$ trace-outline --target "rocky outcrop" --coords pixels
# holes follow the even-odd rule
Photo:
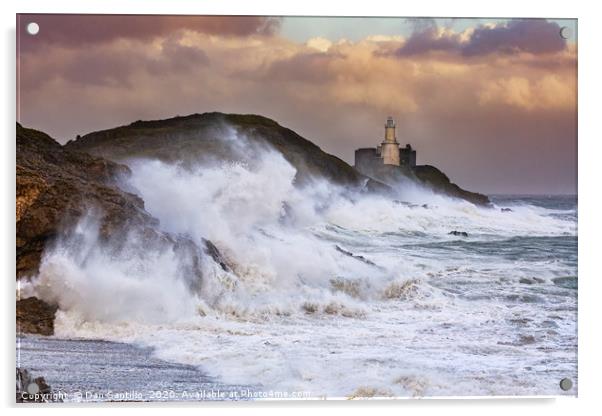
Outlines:
[[[346,250],[337,245],[335,245],[335,249],[339,252],[347,256],[355,259],[364,263],[375,267],[381,269],[385,270],[384,269],[365,257],[360,255],[353,254],[353,253]]]
[[[54,331],[54,320],[57,307],[46,303],[35,297],[31,297],[21,300],[17,300],[16,309],[17,333],[35,333],[43,335],[53,335]]]
[[[182,272],[191,277],[190,284],[193,289],[199,289],[201,280],[201,258],[206,255],[216,258],[219,264],[222,260],[215,246],[207,244],[202,250],[190,239],[184,236],[174,236],[157,230],[158,221],[145,211],[142,199],[135,195],[124,191],[118,186],[120,179],[130,174],[129,167],[79,152],[74,152],[66,149],[44,133],[17,125],[16,195],[16,279],[27,279],[37,275],[44,250],[52,245],[57,239],[70,234],[76,224],[87,214],[93,212],[98,221],[100,241],[118,252],[121,244],[125,244],[124,235],[135,233],[139,242],[147,247],[168,246],[188,262],[181,266],[187,268]],[[42,300],[33,297],[17,301],[17,327],[20,332],[30,332],[45,335],[53,335],[53,324],[56,306],[47,304]]]
[[[463,231],[452,230],[447,234],[450,235],[462,237],[468,237],[468,233]]]
[[[431,188],[436,192],[467,200],[479,205],[490,205],[488,196],[463,190],[438,169],[430,165],[418,166],[412,170],[384,165],[382,170],[372,175],[360,172],[342,160],[321,150],[318,146],[289,129],[268,118],[256,115],[226,114],[214,112],[152,121],[138,121],[128,125],[87,134],[65,145],[66,149],[82,151],[120,163],[127,163],[129,158],[150,157],[169,162],[187,163],[217,160],[226,161],[253,160],[253,151],[267,147],[277,150],[297,170],[296,183],[303,186],[313,178],[323,178],[348,188],[370,192],[389,193],[403,180],[417,181]],[[229,137],[231,129],[245,139]]]
[[[66,149],[82,151],[118,162],[126,162],[130,158],[149,157],[171,162],[185,163],[212,161],[210,160],[233,161],[242,159],[253,160],[255,152],[267,148],[276,149],[297,170],[296,183],[302,185],[314,178],[326,179],[333,183],[363,190],[385,192],[389,190],[387,186],[364,176],[342,160],[321,150],[318,146],[289,129],[268,118],[256,115],[225,114],[213,112],[153,121],[138,121],[126,126],[90,133],[66,144]],[[237,133],[239,137],[231,137],[233,131]]]
[[[27,277],[36,274],[44,247],[63,232],[68,231],[91,209],[97,209],[101,214],[101,234],[107,237],[128,224],[156,224],[156,220],[144,211],[144,203],[138,196],[122,191],[117,185],[120,176],[131,174],[127,167],[82,153],[68,151],[44,133],[17,125],[16,190],[16,226],[17,278]]]
[[[270,119],[255,115],[207,113],[154,121],[138,121],[129,125],[88,134],[62,146],[45,133],[17,125],[16,194],[16,279],[27,279],[37,274],[44,250],[61,236],[69,235],[74,226],[89,212],[97,214],[102,242],[112,242],[118,251],[123,235],[133,229],[145,245],[168,244],[188,260],[186,275],[198,276],[189,283],[194,291],[201,285],[201,257],[210,256],[226,272],[230,267],[213,244],[206,241],[202,250],[188,238],[158,231],[158,221],[145,211],[143,199],[118,187],[131,172],[125,164],[132,158],[147,157],[186,165],[204,161],[234,161],[242,159],[253,161],[255,154],[269,148],[278,152],[298,171],[294,182],[300,186],[311,183],[314,178],[323,179],[356,191],[386,193],[393,192],[390,184],[365,176],[340,159],[324,152],[316,145]],[[431,166],[418,166],[410,171],[390,170],[393,180],[417,180],[437,191],[482,205],[490,203],[486,196],[466,191],[453,184],[445,174]],[[17,319],[21,331],[52,334],[55,307],[35,298],[19,300]]]
[[[412,169],[413,174],[425,185],[432,189],[436,192],[445,194],[457,198],[463,199],[473,203],[476,205],[487,206],[491,206],[491,202],[487,196],[482,194],[468,191],[461,188],[450,180],[444,173],[435,167],[430,165],[419,165]]]
[[[226,260],[218,249],[210,240],[204,239],[203,241],[205,245],[205,253],[211,257],[214,261],[217,264],[221,267],[223,271],[229,272],[233,270],[228,264]]]
[[[426,165],[420,165],[413,167],[403,166],[387,165],[380,163],[375,163],[369,166],[366,165],[362,166],[362,173],[392,188],[403,192],[404,187],[412,183],[418,183],[432,190],[433,192],[465,200],[480,206],[491,206],[489,198],[485,195],[464,190],[457,185],[451,182],[449,178],[442,172],[434,166]]]
[[[16,163],[16,279],[26,279],[37,274],[44,248],[63,233],[68,231],[90,208],[99,208],[103,213],[102,220],[103,233],[107,235],[130,221],[152,221],[151,217],[144,212],[142,199],[119,190],[115,184],[120,175],[130,174],[128,167],[84,154],[67,151],[46,134],[17,125],[16,138],[17,148]],[[49,305],[39,299],[33,297],[17,301],[16,315],[18,331],[52,335],[56,306]]]

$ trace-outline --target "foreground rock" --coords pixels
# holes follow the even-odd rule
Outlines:
[[[135,195],[124,193],[115,184],[120,176],[129,174],[128,167],[84,154],[65,151],[61,146],[46,134],[17,125],[16,140],[17,145],[16,164],[16,279],[29,278],[37,274],[44,248],[63,233],[69,231],[90,207],[100,208],[104,214],[101,219],[103,235],[109,235],[129,221],[152,222],[152,218],[144,212],[142,200]],[[52,335],[56,306],[47,304],[36,297],[17,301],[17,331]]]
[[[17,278],[32,276],[37,273],[42,253],[46,244],[64,232],[69,230],[91,209],[97,209],[101,214],[101,234],[106,237],[128,224],[138,224],[153,225],[157,223],[144,209],[143,201],[135,195],[123,191],[116,185],[119,179],[130,174],[128,167],[85,154],[67,151],[59,144],[44,133],[17,125],[16,184],[16,224]]]
[[[50,387],[45,381],[44,377],[40,377],[34,378],[26,369],[16,368],[16,403],[23,403],[31,402],[40,403],[44,403],[62,401],[57,395],[54,395]]]
[[[16,307],[17,333],[37,333],[43,335],[53,335],[54,331],[54,320],[57,307],[48,304],[35,297],[31,297],[23,300],[18,300]]]

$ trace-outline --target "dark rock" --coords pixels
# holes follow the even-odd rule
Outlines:
[[[198,290],[201,285],[201,260],[206,251],[223,267],[227,266],[216,247],[211,245],[202,250],[189,237],[164,233],[158,229],[158,221],[145,211],[143,199],[120,188],[121,179],[130,174],[129,167],[79,152],[71,151],[61,146],[46,134],[17,124],[16,191],[16,279],[23,279],[37,275],[43,251],[60,238],[71,235],[75,225],[87,214],[91,212],[98,214],[100,244],[118,254],[127,242],[123,235],[133,236],[147,251],[169,247],[181,258],[182,275],[189,277],[189,284],[192,290]],[[17,317],[18,327],[21,332],[32,332],[50,336],[53,332],[53,321],[56,308],[36,298],[29,298],[17,302]]]
[[[530,278],[521,278],[519,279],[519,283],[525,284],[529,284],[529,285],[537,283],[544,283],[545,281],[545,280],[540,278],[534,277]]]
[[[56,397],[52,393],[51,387],[48,385],[43,377],[33,378],[26,369],[16,368],[16,402],[19,403],[35,402],[39,403],[58,402],[62,401],[60,397]]]
[[[395,190],[402,190],[407,185],[418,183],[430,189],[436,193],[452,197],[466,200],[477,205],[491,207],[492,205],[488,197],[484,195],[464,190],[457,185],[451,182],[449,178],[442,172],[434,166],[426,165],[413,166],[415,167],[387,165],[380,163],[372,163],[358,168],[364,174],[374,179],[387,185]]]
[[[491,206],[489,198],[484,195],[464,190],[450,181],[448,177],[435,167],[427,165],[412,168],[383,165],[381,171],[372,174],[363,174],[342,160],[321,150],[318,146],[289,129],[268,118],[257,115],[228,114],[213,112],[153,121],[137,121],[126,126],[90,133],[66,144],[66,149],[81,151],[117,162],[126,163],[128,159],[139,157],[154,158],[168,162],[177,162],[184,165],[217,159],[226,161],[253,160],[257,149],[271,148],[279,152],[298,171],[294,182],[300,186],[310,184],[313,178],[326,179],[332,183],[367,192],[390,194],[401,180],[418,181],[439,193],[467,200],[478,205]],[[235,139],[226,139],[231,133],[232,128],[247,139],[242,144]]]
[[[416,176],[418,180],[436,192],[450,196],[466,200],[480,206],[492,206],[491,202],[487,196],[482,194],[468,191],[461,188],[450,180],[445,174],[435,167],[430,165],[419,165],[412,168],[412,174]]]
[[[348,251],[343,249],[339,246],[335,245],[336,250],[341,253],[345,255],[353,258],[372,266],[374,266],[378,268],[382,268],[370,260],[360,255],[356,255]]]
[[[465,237],[468,237],[468,232],[458,231],[455,230],[448,233],[450,235]]]
[[[17,333],[34,333],[49,336],[54,334],[54,320],[57,307],[49,304],[35,297],[31,297],[22,300],[18,300],[16,304],[16,325]]]
[[[204,239],[205,247],[205,252],[225,271],[231,271],[231,267],[229,266],[221,253],[218,249],[210,240]]]
[[[501,208],[501,212],[513,212],[513,210],[509,208]]]
[[[143,224],[152,225],[158,223],[144,209],[143,201],[137,196],[123,191],[116,184],[121,177],[131,174],[128,167],[84,154],[67,151],[45,133],[25,128],[17,124],[16,185],[16,262],[17,278],[31,276],[37,274],[42,252],[47,243],[55,239],[63,232],[67,232],[91,209],[99,209],[102,213],[101,220],[101,234],[106,237],[129,224]]]
[[[67,149],[85,152],[118,162],[125,162],[129,159],[137,157],[155,158],[167,162],[177,162],[184,165],[213,160],[234,161],[244,160],[253,162],[256,152],[269,148],[276,150],[298,171],[294,182],[301,186],[311,183],[313,178],[326,179],[336,184],[370,192],[389,192],[390,188],[361,174],[342,160],[321,150],[318,146],[289,129],[268,118],[256,115],[226,114],[213,112],[153,121],[138,121],[126,126],[91,133],[64,145]],[[231,138],[232,129],[246,139]]]

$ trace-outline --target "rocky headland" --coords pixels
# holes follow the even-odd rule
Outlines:
[[[234,161],[254,157],[253,153],[268,148],[281,154],[296,170],[295,184],[299,186],[310,185],[314,179],[323,179],[352,191],[385,194],[392,194],[391,181],[378,181],[363,175],[342,160],[321,150],[317,145],[270,119],[256,115],[206,113],[153,121],[137,121],[128,125],[87,134],[63,146],[43,132],[23,127],[17,123],[16,188],[16,279],[30,279],[38,273],[44,250],[63,236],[67,235],[84,215],[92,211],[98,214],[100,238],[118,249],[121,236],[134,229],[146,243],[168,244],[191,260],[188,265],[193,285],[199,284],[202,278],[199,264],[203,256],[212,256],[223,269],[229,267],[216,247],[208,240],[202,249],[185,236],[177,236],[158,231],[158,221],[145,210],[144,201],[138,196],[123,189],[120,185],[131,173],[127,165],[132,159],[149,158],[186,165],[204,161]],[[469,192],[452,183],[444,173],[432,166],[424,165],[407,172],[398,171],[391,173],[391,180],[411,180],[431,188],[436,192],[467,200],[479,205],[489,205],[489,199],[484,195]],[[17,300],[17,331],[51,335],[54,331],[53,323],[57,307],[34,297]],[[232,135],[244,138],[244,142],[223,139]]]
[[[403,180],[415,181],[439,193],[466,200],[478,205],[490,205],[489,198],[485,195],[467,191],[452,183],[446,175],[434,166],[423,165],[410,169],[390,169],[386,174],[391,180],[382,180],[382,176],[367,177],[342,160],[321,150],[317,145],[273,120],[259,115],[228,114],[213,112],[153,121],[137,121],[128,125],[87,134],[67,143],[65,149],[81,151],[117,162],[127,163],[128,159],[143,157],[156,158],[165,161],[183,163],[213,160],[238,160],[253,157],[253,152],[262,146],[266,146],[279,152],[297,171],[296,181],[300,185],[306,184],[313,178],[323,178],[333,183],[364,192],[388,192]],[[246,139],[243,143],[224,139],[232,130]]]
[[[202,250],[190,239],[161,232],[157,230],[158,221],[145,211],[143,199],[121,189],[118,184],[121,177],[129,175],[130,171],[127,166],[119,164],[81,152],[70,151],[62,146],[45,133],[17,125],[16,195],[16,280],[28,280],[38,273],[44,250],[63,236],[68,235],[82,218],[91,211],[98,214],[100,241],[111,243],[115,250],[119,250],[121,240],[126,233],[136,232],[148,244],[169,244],[172,249],[183,254],[190,259],[188,273],[201,281],[200,258],[205,255],[220,256],[216,248],[208,242]],[[18,333],[26,332],[52,335],[54,331],[53,323],[57,305],[50,305],[35,297],[21,298],[18,292],[16,311]]]

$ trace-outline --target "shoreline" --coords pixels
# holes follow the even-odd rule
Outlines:
[[[60,396],[63,402],[84,403],[88,402],[171,401],[213,401],[248,400],[253,391],[247,386],[236,386],[223,384],[206,374],[196,366],[167,362],[153,357],[153,349],[140,347],[130,344],[107,341],[80,339],[63,339],[21,333],[17,338],[16,360],[17,368],[27,369],[34,377],[42,376],[51,387],[53,395]]]

